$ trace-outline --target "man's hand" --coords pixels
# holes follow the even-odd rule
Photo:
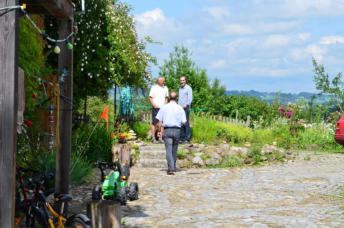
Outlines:
[[[189,105],[185,105],[184,104],[183,109],[186,109],[188,106]]]

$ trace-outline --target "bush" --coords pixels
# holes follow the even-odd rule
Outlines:
[[[217,130],[217,136],[221,138],[226,140],[227,142],[238,143],[243,143],[247,141],[252,138],[253,134],[252,130],[250,128],[240,125],[236,125],[228,123],[217,122],[216,124]]]
[[[178,150],[177,153],[177,158],[180,159],[184,159],[186,156],[187,152],[184,150]]]
[[[193,119],[193,127],[191,130],[192,141],[208,144],[213,143],[219,142],[220,141],[218,137],[217,136],[217,130],[216,121],[208,119],[209,118],[204,117],[200,117],[194,116]]]
[[[324,122],[320,122],[320,123],[307,124],[304,131],[299,133],[298,139],[298,143],[301,148],[302,148],[307,145],[315,145],[313,144],[319,145],[325,148],[341,148],[341,146],[335,142],[334,138],[334,134],[335,134],[333,125]]]
[[[79,128],[73,132],[72,139],[72,149],[73,153],[86,159],[87,161],[92,163],[99,159],[106,161],[112,161],[112,152],[111,154],[112,146],[112,139],[109,133],[106,129],[106,127],[100,126],[95,127],[92,125],[84,125]]]
[[[149,136],[148,135],[150,129],[150,125],[148,123],[140,122],[133,122],[135,123],[131,123],[130,125],[132,129],[135,133],[138,138],[145,139]]]

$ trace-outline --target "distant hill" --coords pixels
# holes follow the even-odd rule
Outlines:
[[[306,92],[301,92],[296,94],[294,93],[280,93],[279,97],[279,101],[284,104],[289,103],[287,102],[296,103],[303,101],[309,102],[314,94],[316,97],[314,101],[314,104],[322,104],[326,103],[332,98],[328,95],[324,95],[318,96],[317,94]],[[259,92],[254,90],[246,91],[241,91],[233,90],[231,91],[226,91],[227,96],[228,95],[244,95],[250,97],[256,97],[260,100],[269,102],[269,103],[273,102],[278,94],[278,92]]]

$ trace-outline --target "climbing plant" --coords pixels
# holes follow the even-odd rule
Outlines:
[[[130,15],[131,8],[123,2],[106,0],[91,0],[86,2],[86,12],[76,16],[75,21],[79,28],[79,34],[74,43],[75,48],[74,67],[74,100],[79,101],[85,99],[90,96],[106,97],[109,89],[115,84],[120,85],[136,85],[140,86],[144,85],[149,78],[148,67],[149,62],[156,62],[149,53],[145,51],[146,43],[144,40],[139,41],[136,31],[134,20],[132,15]]]

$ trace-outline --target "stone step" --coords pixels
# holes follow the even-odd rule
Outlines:
[[[140,152],[143,151],[165,151],[165,146],[163,145],[157,144],[159,145],[153,146],[146,146],[140,147]]]
[[[138,162],[137,167],[150,168],[167,168],[167,163],[166,159],[142,159],[140,158]]]
[[[153,151],[149,151],[143,150],[145,151],[140,151],[139,157],[141,158],[139,159],[165,159],[166,155],[166,154],[165,150]]]

